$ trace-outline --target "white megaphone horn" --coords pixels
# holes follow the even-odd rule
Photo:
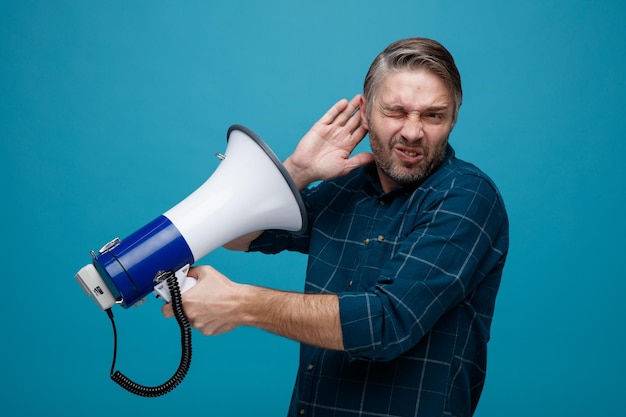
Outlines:
[[[75,276],[85,291],[102,310],[109,310],[115,303],[127,308],[143,299],[157,288],[163,288],[154,279],[163,271],[186,271],[186,268],[213,250],[234,239],[251,232],[270,229],[279,229],[300,232],[306,228],[306,218],[304,205],[297,188],[285,168],[272,151],[258,136],[243,126],[234,125],[229,128],[227,135],[227,148],[217,169],[203,185],[175,206],[123,240],[114,239],[97,252],[92,251],[92,262],[81,269]]]

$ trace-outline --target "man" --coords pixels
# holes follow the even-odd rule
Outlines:
[[[235,283],[207,265],[190,270],[199,283],[183,295],[184,309],[193,326],[207,335],[220,334],[242,325],[254,326],[301,342],[300,363],[289,416],[470,416],[475,409],[485,381],[487,344],[496,296],[508,248],[508,219],[501,197],[492,181],[475,166],[457,159],[447,141],[456,121],[462,98],[461,80],[451,54],[441,45],[429,39],[413,38],[392,43],[374,60],[366,77],[363,94],[337,103],[310,129],[284,164],[303,195],[308,217],[308,230],[301,235],[274,230],[250,234],[225,245],[231,249],[276,253],[287,249],[309,254],[304,294],[294,293]],[[350,154],[369,131],[372,153]],[[164,315],[171,317],[171,306],[165,305]],[[318,186],[306,188],[320,179]]]

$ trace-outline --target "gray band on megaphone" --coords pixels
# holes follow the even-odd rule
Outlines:
[[[242,125],[237,124],[230,126],[227,132],[227,141],[229,140],[231,132],[234,130],[239,130],[256,142],[272,161],[278,169],[284,178],[292,192],[295,198],[299,208],[302,220],[302,225],[300,230],[293,232],[298,234],[303,233],[307,228],[307,220],[306,209],[300,193],[291,176],[282,163],[273,151],[261,138],[248,128]]]

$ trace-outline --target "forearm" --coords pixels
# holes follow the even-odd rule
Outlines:
[[[246,251],[249,249],[250,243],[260,236],[264,232],[260,231],[256,231],[237,238],[223,245],[225,249],[236,251]]]
[[[252,286],[244,285],[240,294],[240,304],[242,324],[257,327],[296,341],[328,349],[343,350],[343,343],[339,312],[338,296],[334,295],[304,294],[287,292]]]

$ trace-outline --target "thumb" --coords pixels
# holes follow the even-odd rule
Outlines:
[[[349,158],[346,165],[346,174],[357,168],[361,167],[374,162],[374,157],[372,153],[367,152],[363,152]]]

